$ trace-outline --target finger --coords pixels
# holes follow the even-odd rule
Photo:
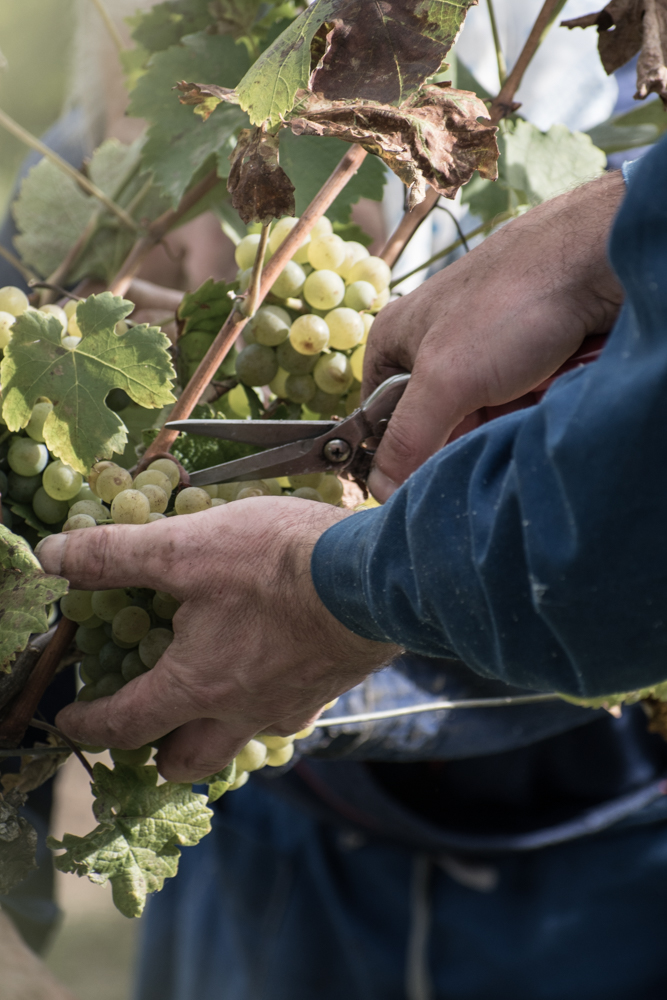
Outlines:
[[[235,726],[212,718],[198,718],[182,726],[163,741],[156,757],[156,763],[160,772],[167,780],[177,782],[195,782],[216,773],[226,766],[257,732],[258,728],[251,725]]]
[[[443,391],[443,377],[435,364],[427,369],[415,369],[405,391],[394,412],[380,443],[368,481],[368,486],[373,496],[384,503],[407,477],[445,444],[452,430],[459,422],[462,416],[453,397]]]
[[[77,702],[66,707],[58,714],[57,725],[75,742],[124,749],[135,749],[155,740],[202,714],[202,706],[195,703],[189,691],[179,680],[180,675],[172,658],[166,652],[153,669],[130,682],[114,695],[91,702]]]
[[[389,377],[411,370],[418,343],[426,329],[423,319],[413,318],[411,305],[406,298],[388,304],[376,318],[371,328],[365,350],[362,389],[362,398],[366,398],[374,389]]]
[[[180,561],[179,556],[182,547],[178,542],[185,529],[181,524],[177,533],[172,522],[165,520],[143,525],[113,525],[50,535],[39,544],[35,551],[45,572],[66,577],[75,588],[92,590],[118,588],[132,586],[168,589],[174,578],[174,570]]]

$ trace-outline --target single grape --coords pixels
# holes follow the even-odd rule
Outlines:
[[[43,474],[42,485],[49,496],[56,500],[69,500],[77,495],[83,484],[83,476],[60,460],[56,460],[48,465]]]
[[[92,600],[92,592],[80,590],[71,590],[60,600],[60,608],[63,616],[72,621],[80,623],[90,617],[93,612],[91,600]]]
[[[307,355],[313,355],[318,354],[328,345],[330,336],[329,328],[324,319],[314,315],[304,315],[297,318],[290,328],[289,335],[289,340],[293,348],[299,353]]]
[[[169,500],[168,496],[162,488],[153,484],[147,484],[141,487],[140,492],[148,499],[150,507],[150,513],[158,513],[162,514],[167,508]]]
[[[228,791],[233,791],[238,789],[242,787],[246,784],[249,778],[249,772],[244,771],[237,775],[234,782],[229,786]]]
[[[251,739],[235,758],[236,762],[237,772],[242,771],[252,772],[261,769],[264,765],[266,761],[268,753],[267,747],[260,740]]]
[[[363,375],[363,366],[366,346],[362,344],[356,348],[356,349],[350,357],[350,365],[354,378],[361,382]]]
[[[222,506],[226,505],[229,501],[215,497],[217,498],[212,498],[211,503],[212,507]]]
[[[97,661],[97,657],[91,656],[86,657],[84,656],[78,668],[79,677],[83,684],[91,684],[95,683],[94,677],[89,670],[85,661]]]
[[[237,273],[237,280],[239,284],[239,292],[241,293],[245,292],[249,288],[252,278],[253,268],[251,267],[245,270],[242,270]]]
[[[237,357],[235,364],[236,373],[241,382],[249,386],[260,386],[267,385],[276,375],[278,368],[278,361],[275,353],[272,348],[257,344],[253,344],[243,349]]]
[[[271,290],[278,298],[286,299],[299,295],[303,287],[306,280],[306,275],[302,267],[294,261],[290,260],[285,266],[273,283]]]
[[[329,219],[325,216],[322,216],[314,225],[311,231],[311,240],[315,240],[323,236],[333,234],[333,226]]]
[[[123,678],[127,683],[149,670],[144,664],[136,650],[132,650],[131,652],[127,653],[122,662],[121,671]]]
[[[245,346],[248,346],[257,342],[253,327],[252,327],[251,323],[248,323],[243,330],[242,336]]]
[[[378,294],[372,284],[367,281],[356,281],[347,287],[344,298],[344,305],[357,311],[368,310],[371,308]]]
[[[294,734],[294,739],[298,740],[306,738],[312,734],[317,727],[313,724],[298,732]]]
[[[11,470],[24,477],[30,477],[42,472],[47,464],[49,456],[47,449],[44,444],[34,441],[30,438],[20,437],[14,437],[7,454],[7,460]]]
[[[64,336],[61,341],[61,346],[67,350],[74,351],[80,342],[81,338],[73,336]]]
[[[316,490],[309,487],[301,487],[294,491],[292,495],[295,497],[316,502],[323,502],[323,499],[320,493]]]
[[[41,484],[41,475],[39,474],[29,477],[21,476],[14,472],[10,471],[5,488],[2,492],[3,494],[8,493],[12,499],[19,503],[24,504],[30,503]]]
[[[115,324],[114,328],[114,332],[116,336],[121,337],[125,335],[129,330],[129,326],[124,320],[120,320]]]
[[[347,350],[354,347],[362,341],[365,331],[365,327],[362,319],[358,312],[350,308],[342,307],[333,310],[326,315],[325,320],[330,332],[329,345],[335,349],[340,350]]]
[[[110,754],[114,763],[130,766],[141,766],[146,764],[150,760],[153,750],[151,744],[137,749],[129,750],[111,748]]]
[[[289,374],[299,375],[310,374],[313,370],[317,361],[318,355],[309,355],[303,354],[295,350],[289,339],[277,347],[275,352],[278,363],[281,368]]]
[[[68,320],[66,336],[81,339],[82,339],[82,332],[78,323],[77,313],[75,312]]]
[[[268,491],[268,495],[275,496],[282,496],[282,488],[280,484],[277,479],[273,478],[269,478],[261,481],[264,485]]]
[[[92,517],[86,514],[75,514],[67,519],[62,528],[63,533],[64,532],[98,526],[96,520]]]
[[[0,311],[0,350],[4,351],[11,341],[12,335],[12,328],[16,318],[11,314],[5,311]]]
[[[303,293],[305,298],[309,305],[316,309],[327,311],[335,308],[342,302],[345,294],[345,285],[342,278],[332,270],[318,270],[309,275],[305,282]]]
[[[147,471],[159,471],[165,474],[168,478],[171,484],[172,490],[176,488],[180,481],[180,470],[177,464],[171,460],[162,458],[154,461],[149,465]]]
[[[324,479],[325,473],[307,473],[309,474],[294,475],[288,476],[288,481],[291,488],[296,489],[304,487],[308,487],[316,490]]]
[[[268,245],[270,253],[273,255],[294,227],[299,221],[298,217],[283,217],[274,223],[273,227],[270,234]],[[305,244],[301,243],[301,248],[310,241],[310,237],[306,237]]]
[[[290,744],[278,749],[269,750],[266,761],[266,765],[273,767],[279,767],[289,762],[292,758],[294,754],[294,746],[291,741]]]
[[[36,403],[33,407],[29,421],[25,429],[28,436],[38,443],[44,443],[44,435],[43,430],[46,420],[53,409],[53,404],[48,401]]]
[[[69,518],[79,515],[87,515],[92,518],[97,522],[108,519],[108,511],[99,503],[89,500],[76,501],[76,502],[69,507]]]
[[[78,649],[85,654],[97,655],[105,642],[105,637],[102,629],[98,628],[89,628],[84,624],[87,619],[78,627],[75,638]]]
[[[355,241],[348,241],[344,243],[346,255],[342,264],[335,269],[346,281],[351,270],[358,261],[370,257],[369,252],[365,246]]]
[[[68,504],[64,501],[58,501],[48,496],[48,495],[42,486],[35,493],[32,500],[32,506],[35,513],[40,520],[46,524],[56,524],[66,519],[69,512]]]
[[[119,412],[131,404],[132,401],[130,396],[121,388],[113,388],[107,395],[105,401],[107,407],[114,412]]]
[[[98,615],[93,614],[90,618],[81,623],[81,626],[87,629],[98,629],[105,624],[102,619],[97,616]]]
[[[97,480],[102,471],[108,468],[118,468],[115,462],[108,461],[97,462],[92,468],[88,478],[88,486],[96,497],[95,488]]]
[[[12,286],[5,286],[0,289],[0,311],[8,313],[15,317],[19,316],[29,308],[29,300],[20,288]]]
[[[318,485],[317,490],[324,502],[334,505],[338,504],[342,498],[344,490],[343,484],[334,474],[327,474],[322,479],[321,483]]]
[[[226,500],[228,502],[235,500],[243,484],[236,482],[231,482],[229,483],[223,483],[217,484],[217,498]]]
[[[347,255],[344,241],[338,236],[332,234],[312,239],[309,248],[308,259],[310,264],[317,270],[329,269],[336,272],[345,261]]]
[[[348,416],[355,412],[361,406],[361,391],[358,387],[357,389],[352,389],[345,398],[345,402],[346,416]]]
[[[39,311],[48,315],[56,317],[59,321],[64,331],[67,327],[69,318],[63,309],[55,304],[47,304],[39,307]]]
[[[119,611],[115,616],[112,623],[113,635],[114,640],[135,645],[147,634],[151,626],[151,617],[143,607],[129,606]]]
[[[93,702],[98,696],[96,691],[96,687],[94,684],[86,683],[85,686],[80,689],[76,696],[76,701],[81,702]]]
[[[98,681],[95,686],[95,698],[110,697],[117,693],[124,685],[125,681],[119,673],[107,674]]]
[[[157,663],[173,640],[174,636],[170,630],[163,628],[156,628],[150,630],[139,643],[138,652],[141,659],[144,664],[148,669],[152,669]]]
[[[234,255],[237,266],[242,270],[252,269],[256,258],[261,237],[261,233],[249,235],[243,238],[237,246]]]
[[[247,396],[243,385],[239,384],[233,388],[230,392],[228,392],[226,398],[230,407],[238,417],[247,418],[251,412]]]
[[[283,748],[292,744],[295,736],[282,737],[261,733],[254,738],[265,744],[265,745],[270,751]]]
[[[83,657],[81,665],[83,669],[81,674],[85,676],[85,682],[96,684],[104,675],[105,671],[100,662],[99,657],[99,650],[97,654],[88,654]]]
[[[315,394],[308,404],[309,409],[314,413],[318,414],[322,417],[328,417],[334,414],[338,414],[341,407],[341,395],[325,393],[318,387]]]
[[[244,331],[244,339],[248,340],[246,336],[249,326],[257,344],[271,347],[276,346],[287,339],[291,323],[291,318],[285,310],[276,306],[266,306],[259,309]]]
[[[325,392],[333,394],[342,394],[348,391],[354,379],[348,358],[344,354],[333,352],[322,356],[315,367],[313,374],[317,386]]]
[[[360,281],[366,281],[373,285],[378,294],[388,287],[391,280],[391,270],[384,260],[378,257],[370,256],[360,260],[354,265],[349,273],[348,280],[352,283]]]
[[[237,500],[242,500],[250,498],[259,497],[264,495],[262,491],[258,489],[251,487],[245,487],[239,491],[237,496]]]
[[[378,313],[389,301],[391,292],[389,288],[386,288],[378,294],[371,307],[371,311],[374,313]]]
[[[369,333],[374,321],[375,317],[366,311],[362,316],[365,328],[365,332],[364,336],[362,340],[362,344],[365,344],[367,342]]]
[[[114,523],[133,524],[144,524],[148,522],[148,518],[151,511],[149,499],[140,490],[132,489],[125,489],[116,495],[111,505],[111,516]]]
[[[257,491],[261,495],[270,495],[271,492],[265,481],[261,480],[248,480],[239,484],[239,493],[237,493],[237,500],[239,496],[241,489],[252,489]]]
[[[172,619],[181,604],[173,596],[166,592],[156,591],[152,599],[152,608],[159,617],[168,620]]]
[[[78,300],[70,299],[63,308],[63,312],[64,311],[68,319],[75,314],[79,304]]]
[[[181,491],[177,496],[175,502],[175,510],[178,515],[190,514],[202,511],[211,508],[211,497],[202,489],[195,487],[188,487]]]
[[[98,655],[101,668],[104,674],[113,673],[119,674],[121,671],[122,663],[126,655],[126,650],[112,640],[105,643]]]
[[[97,494],[105,503],[110,504],[118,494],[132,487],[132,477],[128,471],[114,464],[112,467],[103,469],[99,474],[94,484],[91,481],[91,486]]]
[[[130,604],[130,599],[125,590],[119,589],[93,591],[92,602],[92,611],[105,622],[111,623],[118,612]]]
[[[285,398],[286,394],[286,380],[289,376],[289,373],[279,367],[276,375],[269,384],[269,388],[274,395],[280,398]]]
[[[153,512],[149,514],[148,522],[146,523],[151,523],[158,520],[165,519],[165,515],[163,513]]]
[[[138,474],[135,478],[132,485],[136,489],[141,489],[145,486],[150,485],[155,485],[162,489],[168,499],[172,491],[171,479],[162,471],[158,469],[148,469]]]
[[[315,395],[316,390],[316,386],[312,375],[289,375],[286,381],[286,398],[293,402],[301,404],[306,403]]]

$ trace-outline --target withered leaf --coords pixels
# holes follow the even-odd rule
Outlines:
[[[643,99],[651,92],[657,92],[667,107],[667,0],[612,0],[601,11],[561,22],[562,26],[570,28],[597,26],[599,36],[598,47],[602,63],[608,75],[613,73],[640,52],[637,68],[637,89],[636,98]]]
[[[19,812],[17,807],[24,801],[23,797],[11,794],[6,798],[0,797],[0,894],[4,895],[27,876],[29,872],[37,867],[35,859],[37,844],[37,834],[35,830]]]
[[[12,772],[3,775],[1,781],[2,787],[5,793],[12,792],[26,794],[38,788],[53,777],[61,765],[67,760],[71,753],[70,748],[55,737],[50,737],[47,744],[36,744],[36,746],[62,746],[62,754],[24,755],[21,759],[21,765],[18,773]]]
[[[206,121],[221,102],[225,102],[238,105],[239,101],[234,90],[213,84],[203,84],[181,81],[173,89],[180,91],[179,100],[181,104],[193,106],[196,114]]]
[[[410,189],[409,202],[411,208],[423,200],[428,183],[447,198],[452,198],[477,169],[482,177],[493,180],[497,177],[498,149],[494,126],[478,122],[479,117],[489,118],[487,108],[474,93],[428,84],[409,101],[398,108],[383,104],[328,102],[304,93],[296,109],[297,116],[287,123],[295,134],[331,136],[358,143],[381,158]]]
[[[279,136],[269,134],[261,127],[242,131],[233,155],[228,184],[232,205],[246,224],[258,222],[266,226],[272,219],[295,214],[294,186],[279,164]]]

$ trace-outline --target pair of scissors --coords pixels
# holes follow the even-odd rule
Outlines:
[[[190,482],[194,487],[233,481],[243,481],[322,472],[345,472],[364,482],[369,474],[374,453],[410,378],[408,373],[387,378],[350,416],[340,420],[249,420],[191,419],[167,422],[166,428],[263,447],[263,452],[190,473]]]

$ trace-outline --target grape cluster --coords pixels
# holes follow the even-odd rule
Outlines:
[[[304,406],[313,417],[347,416],[359,407],[365,343],[375,315],[389,299],[390,268],[382,259],[370,256],[363,244],[344,240],[334,233],[328,218],[322,217],[276,279],[271,290],[272,304],[263,306],[245,327],[243,335],[246,346],[236,358],[236,373],[241,384],[228,394],[229,406],[240,416],[247,416],[247,399],[243,387],[268,386],[275,397]],[[260,239],[258,234],[245,236],[236,248],[239,288],[243,292],[248,286]],[[267,247],[267,259],[277,250],[299,219],[283,218],[274,225]]]

